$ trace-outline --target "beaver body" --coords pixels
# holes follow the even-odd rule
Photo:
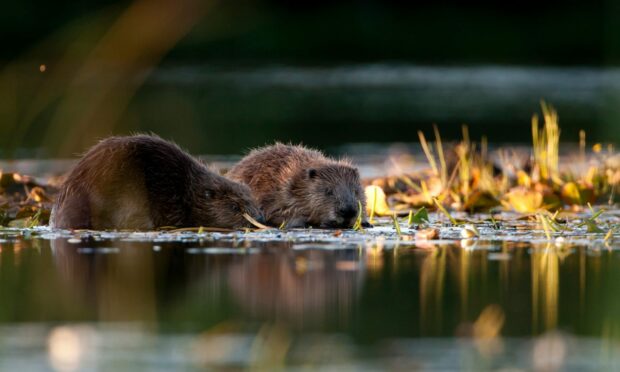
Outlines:
[[[268,223],[278,226],[284,223],[287,227],[301,227],[310,226],[335,228],[340,227],[348,228],[353,226],[358,216],[360,202],[364,226],[369,226],[365,218],[365,199],[358,170],[346,161],[337,161],[326,157],[318,151],[299,146],[277,144],[258,149],[252,151],[228,172],[227,178],[247,184],[260,204]]]
[[[102,141],[87,152],[70,173],[61,188],[53,209],[50,225],[56,228],[85,229],[129,229],[146,230],[164,226],[189,227],[201,226],[231,228],[250,226],[242,214],[246,213],[258,220],[262,220],[262,213],[247,186],[231,181],[212,171],[177,146],[156,136],[138,135],[126,137],[111,137]]]

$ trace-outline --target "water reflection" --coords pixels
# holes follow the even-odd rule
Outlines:
[[[445,246],[431,250],[426,255],[423,260],[420,275],[420,321],[421,333],[425,335],[435,335],[440,334],[442,319],[444,281],[446,270],[446,264],[448,251]]]
[[[77,296],[77,303],[91,309],[99,321],[136,321],[154,322],[156,318],[156,286],[158,281],[155,275],[155,256],[151,251],[151,243],[113,243],[119,247],[110,247],[104,243],[86,240],[83,244],[70,243],[67,239],[56,239],[51,241],[51,248],[54,262],[61,279],[60,287]],[[174,275],[165,280],[175,281]],[[168,295],[164,290],[163,295]]]
[[[227,267],[221,268],[227,272],[227,284],[235,301],[251,316],[257,318],[264,318],[301,327],[305,325],[322,324],[331,319],[344,327],[349,321],[349,315],[353,311],[356,298],[361,286],[365,271],[363,262],[358,261],[357,250],[349,250],[327,254],[320,251],[309,250],[300,252],[289,251],[273,254],[261,254],[251,255],[243,260],[236,260]]]
[[[183,312],[183,307],[208,302],[207,311],[222,312],[222,307],[229,308],[229,314],[217,314],[224,317],[232,315],[255,320],[267,319],[276,322],[284,322],[290,327],[319,326],[330,320],[345,325],[352,310],[365,273],[365,264],[359,258],[357,249],[328,253],[312,249],[298,250],[290,249],[290,244],[274,244],[266,249],[221,247],[188,247],[181,244],[162,244],[153,249],[153,244],[145,242],[114,242],[115,248],[109,247],[110,242],[86,241],[75,244],[66,239],[51,240],[54,263],[61,278],[60,288],[78,296],[82,304],[93,309],[99,321],[126,321],[137,320],[154,323],[170,310]]]
[[[0,323],[12,323],[20,321],[69,322],[93,321],[110,322],[137,322],[155,330],[191,329],[201,331],[228,322],[258,330],[261,323],[292,331],[342,332],[361,341],[374,341],[390,337],[461,336],[482,340],[513,336],[528,336],[559,329],[578,335],[619,334],[620,324],[614,315],[620,304],[616,297],[620,261],[615,250],[601,252],[588,247],[544,243],[476,241],[473,248],[464,242],[440,241],[416,247],[416,243],[379,238],[341,246],[325,242],[255,241],[240,237],[211,240],[197,237],[176,241],[139,241],[98,236],[46,239],[3,236],[0,246]]]
[[[539,329],[546,330],[557,327],[559,286],[559,265],[560,257],[558,254],[559,249],[549,243],[546,247],[534,247],[531,254],[532,292],[532,315],[533,329],[536,333]]]

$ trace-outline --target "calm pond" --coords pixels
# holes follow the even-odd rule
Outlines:
[[[489,226],[480,226],[480,239],[460,240],[458,227],[446,227],[445,219],[432,213],[432,224],[441,228],[441,240],[429,241],[407,240],[410,230],[404,225],[400,240],[387,219],[365,232],[282,231],[223,234],[178,232],[132,233],[59,232],[43,228],[0,231],[0,369],[46,369],[62,371],[100,369],[126,370],[219,367],[245,368],[250,367],[319,367],[329,369],[484,369],[489,368],[602,370],[619,367],[620,256],[618,243],[578,231],[550,244],[529,222],[506,222],[501,234]],[[612,214],[607,218],[614,223],[619,216]]]

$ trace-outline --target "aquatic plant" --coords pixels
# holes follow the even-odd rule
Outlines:
[[[413,210],[410,211],[408,219],[408,226],[412,226],[414,223],[417,224],[427,223],[430,221],[427,209],[423,206],[414,214],[413,215]]]
[[[356,221],[353,226],[353,230],[358,231],[363,231],[362,222],[363,224],[363,208],[362,204],[360,200],[358,200],[358,214],[356,218]]]
[[[244,213],[243,216],[246,220],[256,227],[260,229],[272,229],[272,228],[261,223],[254,219],[253,217],[246,213]]]
[[[392,219],[394,227],[398,237],[400,238],[402,237],[402,233],[398,219],[396,215],[397,214],[393,214]]]
[[[620,154],[615,154],[612,146],[608,146],[605,154],[602,144],[594,144],[591,155],[586,152],[585,131],[580,133],[580,150],[577,159],[568,160],[566,166],[562,167],[559,151],[560,131],[558,114],[552,106],[541,102],[542,121],[537,114],[532,116],[532,144],[531,155],[527,157],[507,148],[497,150],[493,160],[488,153],[487,139],[483,137],[478,145],[471,141],[467,126],[462,126],[463,139],[452,147],[444,147],[437,126],[433,127],[435,138],[434,149],[420,130],[417,134],[429,168],[413,174],[401,174],[393,180],[387,177],[370,180],[375,195],[382,194],[381,200],[389,201],[386,211],[394,212],[407,211],[424,206],[430,209],[435,209],[447,216],[452,224],[458,224],[448,210],[466,211],[470,213],[500,209],[513,210],[520,213],[536,213],[541,210],[551,211],[565,209],[576,211],[582,210],[588,203],[605,202],[612,204],[618,201],[616,190],[620,180]],[[576,163],[583,171],[572,171]],[[376,203],[377,197],[368,199]],[[596,230],[589,221],[592,231]]]
[[[534,165],[543,181],[552,181],[561,184],[559,176],[559,146],[560,132],[557,112],[543,101],[541,105],[544,123],[543,128],[539,129],[539,120],[538,115],[534,114],[532,118],[532,133],[533,149]]]

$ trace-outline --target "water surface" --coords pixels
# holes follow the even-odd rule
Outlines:
[[[617,366],[613,351],[618,351],[620,264],[619,245],[600,236],[579,231],[547,243],[544,233],[525,223],[507,225],[502,234],[483,224],[480,239],[460,240],[458,227],[446,227],[442,219],[433,215],[433,224],[442,228],[440,241],[411,241],[413,232],[405,226],[400,240],[387,220],[363,233],[301,230],[223,234],[175,232],[132,233],[60,232],[43,228],[32,230],[3,230],[0,234],[0,367],[11,369],[18,366],[72,370],[93,366],[104,368],[175,368],[272,366],[344,368],[461,368],[465,362],[472,369],[491,367],[539,368],[544,363],[580,370]]]

